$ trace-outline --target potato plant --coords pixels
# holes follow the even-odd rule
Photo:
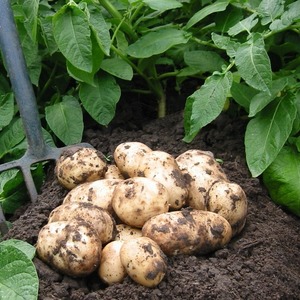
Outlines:
[[[117,146],[114,153],[116,161],[111,163],[124,178],[112,179],[103,178],[90,182],[83,182],[67,192],[62,204],[51,212],[47,223],[40,231],[36,247],[38,256],[44,261],[57,270],[72,277],[83,277],[96,272],[102,282],[108,285],[122,283],[127,276],[137,283],[147,287],[155,287],[163,280],[167,273],[167,257],[178,255],[205,255],[225,247],[233,237],[239,234],[245,226],[247,214],[247,197],[239,185],[228,180],[226,175],[214,157],[212,153],[193,149],[181,154],[176,158],[165,152],[151,149],[143,143],[127,142]],[[95,165],[82,162],[76,168],[68,167],[74,165],[74,160],[63,161],[66,172],[62,174],[68,178],[80,175],[79,169],[88,174],[87,165],[93,170]],[[175,206],[172,200],[172,193],[177,195],[177,187],[185,191],[186,200]],[[81,159],[90,162],[96,153],[91,151]],[[56,172],[58,182],[66,188],[63,178]],[[201,206],[194,205],[197,198],[201,199]],[[199,178],[198,173],[206,175]],[[104,172],[110,172],[108,166]],[[56,164],[62,164],[60,160]],[[90,177],[84,177],[88,181]]]

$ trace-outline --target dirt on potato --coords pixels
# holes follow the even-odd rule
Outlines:
[[[204,256],[179,256],[168,258],[168,271],[163,281],[156,288],[148,288],[137,284],[127,277],[123,283],[110,286],[101,283],[96,274],[83,279],[75,279],[58,273],[36,258],[34,259],[40,282],[39,299],[48,300],[52,299],[69,300],[123,300],[147,299],[151,300],[212,299],[254,299],[284,299],[291,300],[300,298],[300,220],[273,203],[259,178],[252,178],[246,166],[243,140],[246,122],[239,118],[232,118],[227,115],[221,115],[218,119],[201,131],[192,143],[187,144],[182,141],[184,134],[182,113],[180,112],[145,124],[141,122],[137,125],[131,122],[118,123],[105,129],[93,126],[86,130],[84,140],[109,157],[118,144],[127,141],[137,141],[145,143],[153,150],[162,150],[176,156],[189,149],[199,149],[213,152],[215,157],[223,162],[222,166],[229,179],[241,185],[247,196],[249,204],[247,221],[244,230],[224,248]],[[21,239],[35,245],[39,231],[46,223],[50,212],[62,202],[67,191],[59,185],[54,175],[54,166],[50,165],[47,178],[36,204],[29,204],[11,218],[15,225],[5,237]]]

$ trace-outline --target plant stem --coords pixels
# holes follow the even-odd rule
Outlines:
[[[219,49],[217,46],[209,42],[201,40],[195,37],[191,37],[191,41],[192,40],[197,43],[205,46],[211,47],[215,49]]]

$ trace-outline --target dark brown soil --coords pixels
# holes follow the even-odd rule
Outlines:
[[[141,141],[152,148],[166,151],[175,156],[189,149],[194,148],[213,151],[215,157],[224,161],[222,165],[229,178],[241,185],[247,195],[249,203],[249,211],[246,225],[242,233],[229,243],[227,247],[206,256],[179,256],[168,259],[168,273],[158,287],[152,289],[140,286],[127,277],[124,283],[107,287],[94,275],[84,279],[75,279],[61,275],[48,267],[36,257],[34,260],[40,280],[39,299],[63,299],[84,300],[100,299],[104,300],[139,299],[272,299],[300,299],[300,220],[274,204],[270,199],[266,190],[258,178],[251,178],[245,162],[244,145],[243,140],[246,123],[240,119],[232,119],[224,114],[212,124],[205,128],[191,144],[183,143],[183,122],[181,113],[175,113],[165,118],[148,123],[141,129],[127,122],[109,129],[88,129],[84,139],[106,155],[111,155],[118,144],[125,141]],[[16,238],[24,240],[34,245],[40,228],[46,223],[49,212],[61,203],[67,192],[56,183],[52,166],[36,205],[29,205],[24,209],[6,238]]]

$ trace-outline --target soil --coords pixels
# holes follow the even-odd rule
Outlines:
[[[155,288],[147,288],[134,283],[128,276],[122,284],[107,286],[100,282],[95,274],[83,279],[75,279],[58,273],[36,258],[34,260],[40,281],[39,298],[44,300],[57,299],[88,300],[100,299],[104,300],[139,299],[225,299],[300,299],[300,220],[272,202],[260,179],[251,177],[246,165],[243,139],[246,125],[245,120],[224,115],[202,130],[191,144],[186,144],[182,140],[184,134],[182,112],[176,112],[162,119],[136,123],[129,120],[117,123],[105,129],[92,126],[85,132],[84,141],[88,142],[108,156],[112,154],[117,144],[127,141],[141,141],[156,150],[164,150],[175,156],[189,149],[196,148],[213,152],[215,157],[223,161],[222,166],[228,177],[233,181],[241,185],[247,195],[249,206],[247,221],[243,231],[224,248],[205,256],[177,256],[168,258],[168,271],[163,281]],[[57,182],[51,165],[36,204],[28,204],[14,218],[14,225],[5,238],[17,238],[35,244],[39,230],[46,224],[50,211],[60,204],[67,192]]]

